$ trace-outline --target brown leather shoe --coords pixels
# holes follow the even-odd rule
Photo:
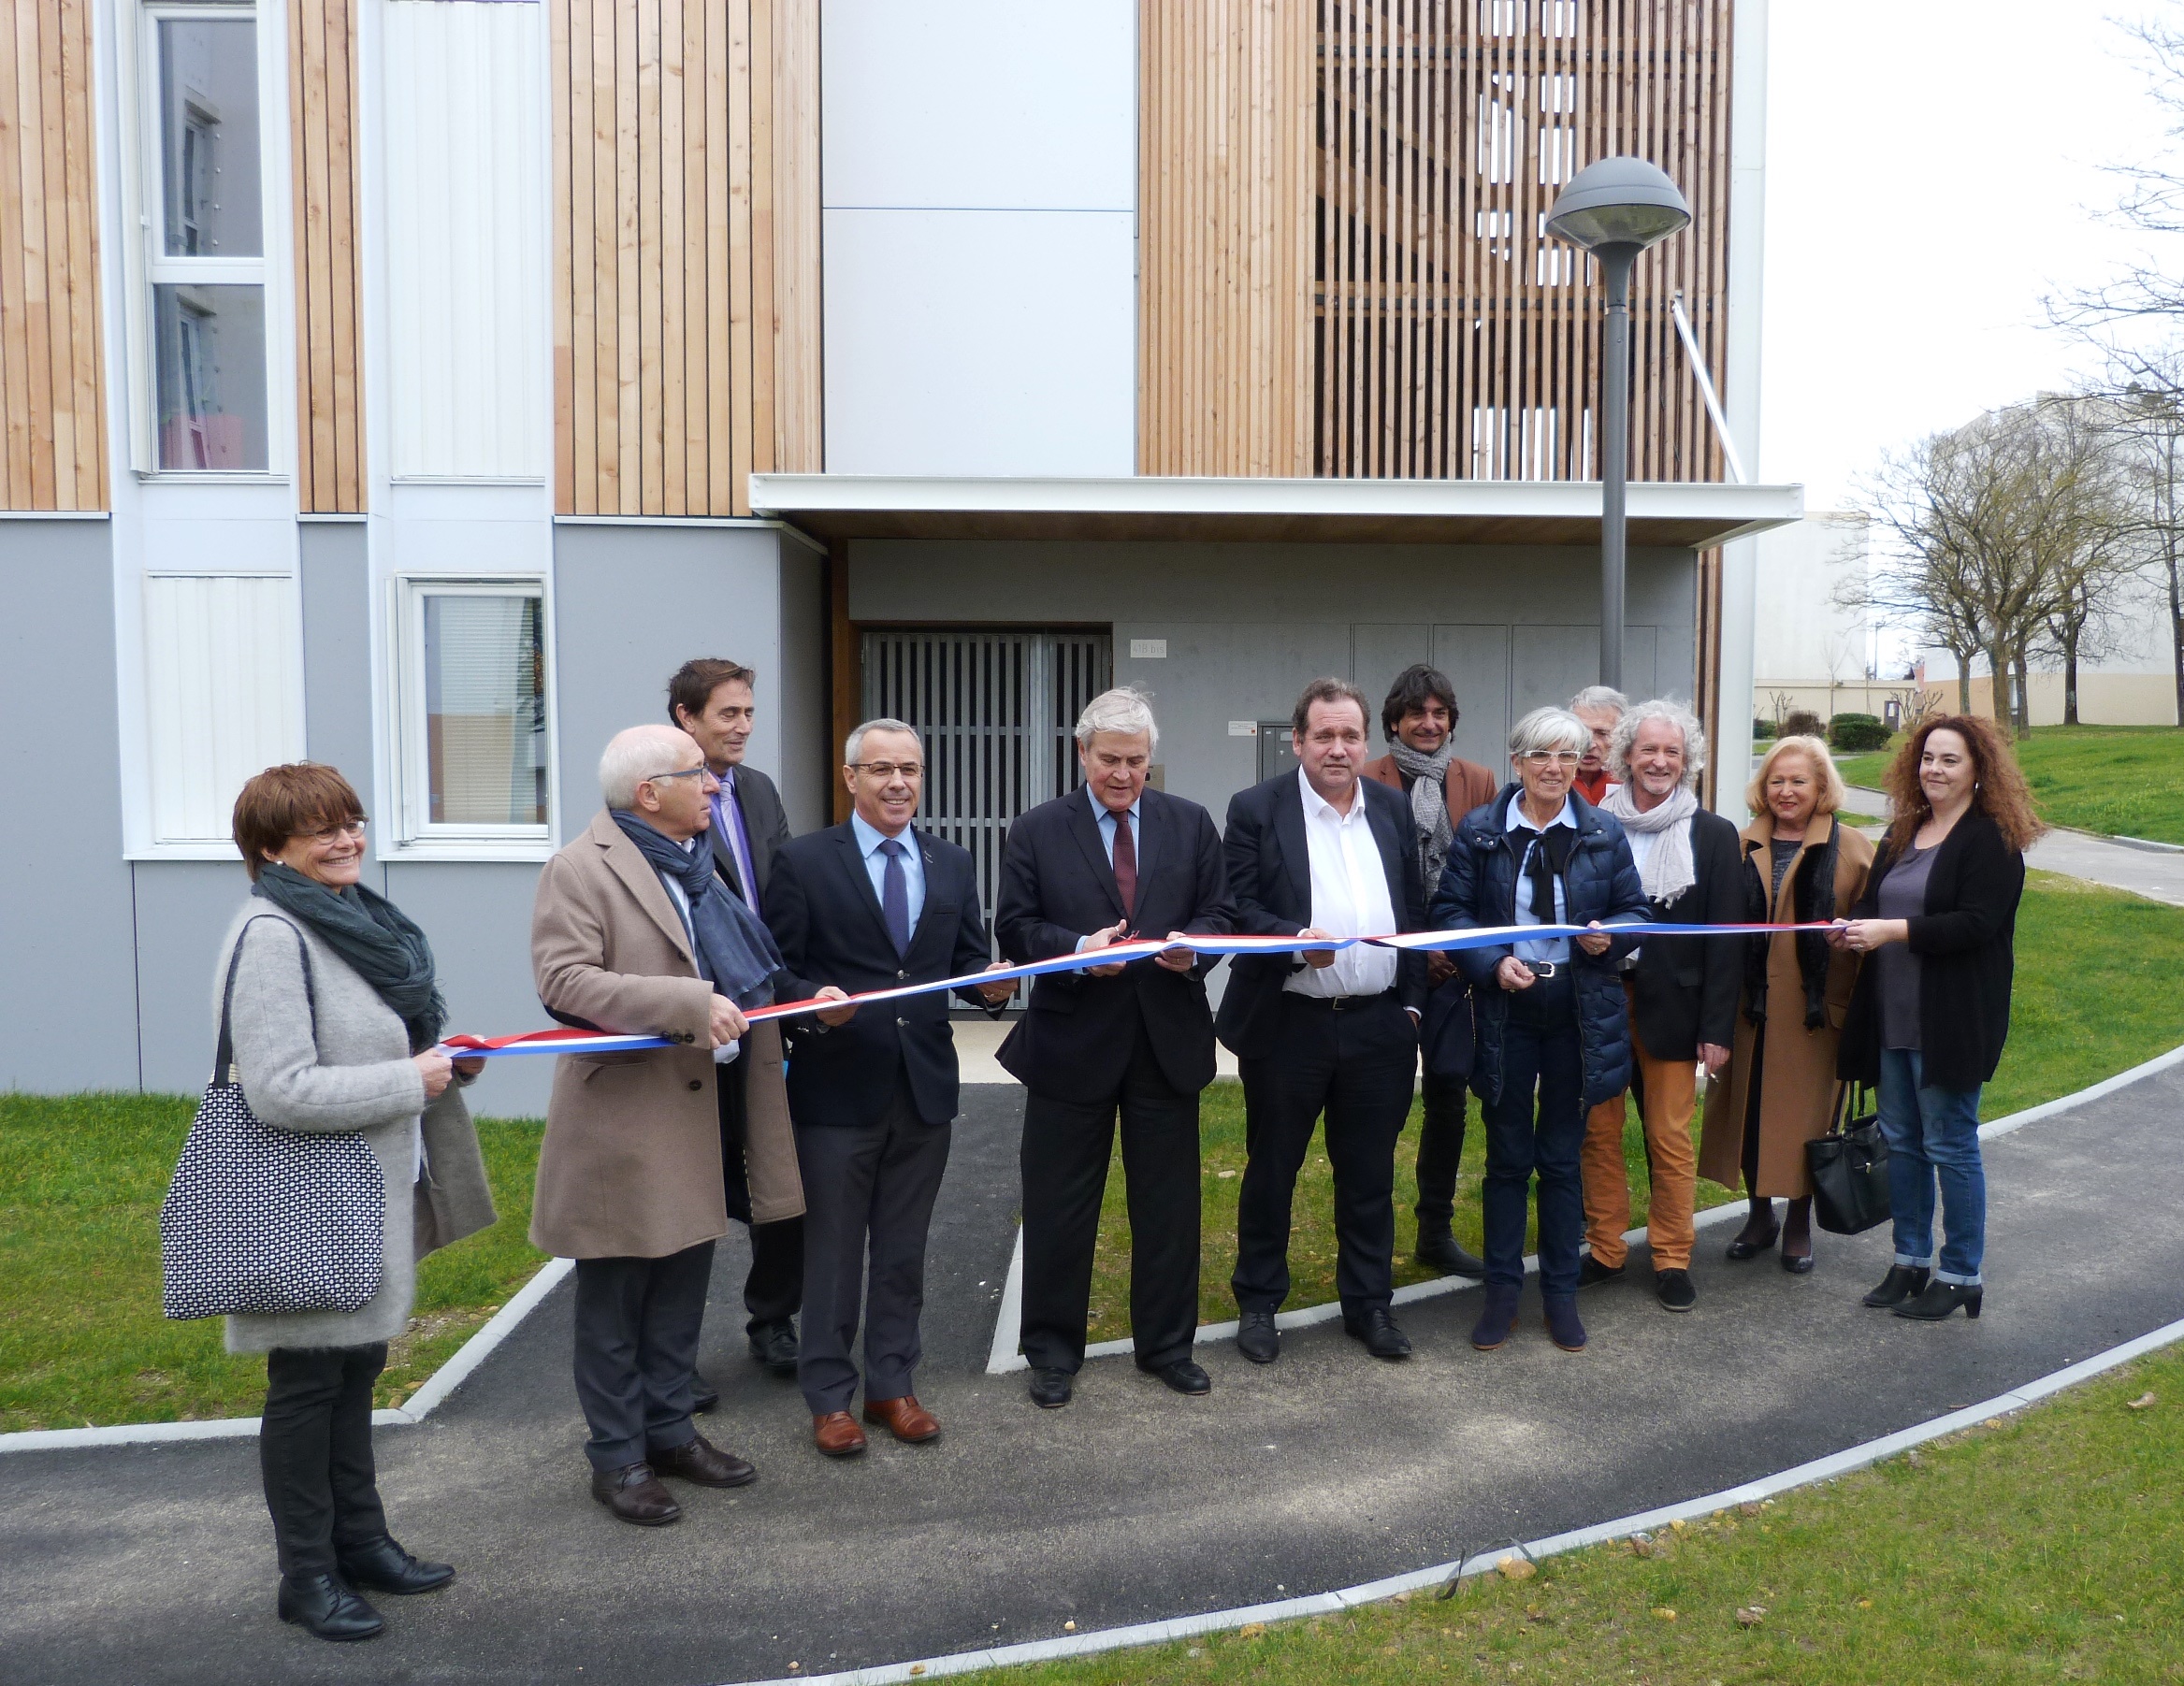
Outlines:
[[[648,1459],[657,1475],[676,1477],[707,1487],[730,1488],[748,1484],[756,1479],[756,1469],[750,1463],[712,1446],[701,1434],[685,1445],[668,1449],[648,1448]]]
[[[593,1472],[591,1494],[622,1520],[641,1526],[660,1526],[675,1522],[682,1515],[680,1506],[658,1480],[649,1463],[640,1463],[611,1470]]]
[[[928,1443],[939,1437],[942,1429],[936,1419],[911,1395],[884,1400],[867,1399],[862,1413],[865,1421],[886,1425],[898,1441],[907,1444]]]
[[[845,1410],[815,1416],[813,1419],[815,1443],[818,1450],[830,1457],[844,1458],[861,1454],[867,1447],[866,1437],[848,1412]]]

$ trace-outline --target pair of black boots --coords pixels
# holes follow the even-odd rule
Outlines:
[[[1861,1298],[1868,1307],[1891,1309],[1896,1316],[1916,1320],[1937,1321],[1948,1318],[1961,1305],[1969,1320],[1980,1317],[1983,1300],[1983,1286],[1948,1283],[1933,1279],[1929,1267],[1892,1265],[1883,1281]]]
[[[331,1641],[354,1641],[373,1638],[384,1629],[383,1617],[359,1594],[357,1588],[401,1595],[429,1592],[451,1582],[456,1573],[451,1565],[416,1559],[386,1535],[376,1541],[340,1552],[337,1573],[283,1574],[276,1604],[281,1621],[300,1625],[316,1637]]]

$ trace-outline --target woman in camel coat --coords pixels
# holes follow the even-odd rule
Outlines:
[[[1782,1268],[1797,1275],[1812,1270],[1811,1185],[1803,1144],[1828,1131],[1836,1108],[1838,1047],[1859,967],[1858,955],[1829,944],[1822,932],[1783,933],[1750,940],[1731,1061],[1709,1085],[1699,1172],[1731,1189],[1743,1181],[1751,1203],[1747,1222],[1727,1250],[1731,1261],[1749,1260],[1782,1240]],[[1862,893],[1875,852],[1868,839],[1836,821],[1844,787],[1821,740],[1801,736],[1783,739],[1770,750],[1745,796],[1757,817],[1741,834],[1747,918],[1754,922],[1799,923],[1844,917]],[[1787,1198],[1786,1219],[1777,1223],[1774,1198]]]

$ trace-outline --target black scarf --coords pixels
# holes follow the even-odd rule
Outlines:
[[[413,1054],[436,1045],[446,1021],[446,1005],[437,987],[433,954],[422,929],[385,898],[359,885],[334,889],[277,861],[263,865],[253,890],[303,923],[363,977],[405,1024]]]
[[[701,846],[687,850],[634,814],[616,811],[612,817],[655,869],[675,879],[688,901],[700,973],[740,1007],[762,1006],[773,999],[772,978],[783,964],[769,932],[739,898],[726,891],[715,875],[710,849]]]
[[[1518,850],[1523,872],[1532,886],[1531,907],[1537,923],[1556,924],[1555,882],[1565,876],[1569,857],[1577,839],[1573,829],[1556,823],[1537,833],[1522,828],[1507,834],[1511,844]]]
[[[1803,923],[1834,919],[1840,825],[1830,815],[1830,831],[1823,845],[1805,847],[1791,882],[1792,922]],[[1801,931],[1795,934],[1795,947],[1804,996],[1804,1028],[1821,1029],[1826,1021],[1825,989],[1831,955],[1824,932]],[[1762,934],[1748,938],[1745,960],[1745,1015],[1751,1023],[1764,1024],[1768,1010],[1768,958],[1773,936]],[[1745,895],[1747,922],[1770,923],[1772,912],[1768,872],[1759,865],[1760,848],[1748,845],[1745,856]]]

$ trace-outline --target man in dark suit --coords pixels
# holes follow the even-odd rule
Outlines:
[[[842,1458],[863,1451],[866,1438],[848,1410],[861,1378],[850,1350],[864,1303],[864,1418],[910,1444],[936,1439],[941,1426],[913,1395],[928,1228],[958,1108],[958,1070],[945,994],[934,992],[792,1020],[788,1090],[804,1192],[804,1322],[798,1372],[820,1452]],[[889,718],[861,724],[846,741],[844,777],[854,804],[851,820],[792,841],[779,852],[767,895],[769,926],[799,993],[809,998],[824,984],[856,994],[989,969],[989,949],[973,858],[965,849],[912,829],[923,785],[922,742],[914,728]],[[1014,991],[1014,980],[963,990],[963,998],[995,1014]]]
[[[712,797],[712,823],[705,834],[717,877],[764,921],[764,898],[775,857],[791,837],[778,792],[766,774],[744,763],[755,719],[754,671],[733,661],[700,657],[685,664],[668,682],[670,720],[696,740],[720,789]],[[723,1068],[717,1090],[725,1193],[730,1216],[748,1228],[752,1259],[745,1288],[747,1341],[752,1357],[780,1376],[794,1376],[799,1353],[795,1322],[803,1294],[803,1226],[801,1218],[753,1224],[746,1165],[754,1081],[778,1085],[777,1069],[761,1058]],[[695,1381],[699,1410],[710,1410],[718,1401],[718,1391],[700,1376]]]
[[[1291,1290],[1287,1253],[1295,1178],[1321,1114],[1334,1178],[1338,1290],[1345,1329],[1379,1359],[1406,1359],[1411,1346],[1392,1317],[1394,1150],[1410,1107],[1426,982],[1424,955],[1359,944],[1292,957],[1237,957],[1218,1018],[1220,1037],[1237,1055],[1246,1100],[1248,1160],[1240,1193],[1234,1290],[1240,1311],[1238,1347],[1253,1362],[1273,1362],[1280,1349],[1274,1317]],[[1293,744],[1300,767],[1240,793],[1231,800],[1223,840],[1238,932],[1295,937],[1351,937],[1424,927],[1411,809],[1396,790],[1359,776],[1367,756],[1367,702],[1352,684],[1327,677],[1308,684],[1293,713]]]
[[[1137,1366],[1183,1394],[1205,1394],[1210,1382],[1191,1357],[1197,1325],[1201,1195],[1198,1096],[1216,1073],[1213,1025],[1202,976],[1210,965],[1181,947],[1147,959],[1038,977],[1025,1015],[1000,1051],[1000,1063],[1028,1088],[1021,1147],[1024,1258],[1020,1345],[1032,1368],[1031,1398],[1046,1409],[1067,1405],[1085,1350],[1093,1254],[1119,1111],[1133,1237],[1131,1318]],[[1112,944],[1131,934],[1223,934],[1231,926],[1220,837],[1201,806],[1146,786],[1158,728],[1143,695],[1124,687],[1092,699],[1075,729],[1086,787],[1030,810],[1009,828],[995,923],[1003,957],[1019,964]]]
[[[1689,1271],[1697,1172],[1691,1134],[1698,1064],[1717,1073],[1730,1059],[1744,958],[1743,943],[1698,936],[1652,936],[1622,962],[1630,1025],[1634,1090],[1644,1131],[1651,1183],[1647,1232],[1656,1298],[1670,1312],[1688,1311],[1697,1300]],[[1744,917],[1741,840],[1731,822],[1699,806],[1694,790],[1704,761],[1704,728],[1687,709],[1654,699],[1622,713],[1612,733],[1607,767],[1615,780],[1600,807],[1619,821],[1630,844],[1653,920],[1688,924],[1736,923]],[[1630,1203],[1623,1146],[1627,1111],[1620,1092],[1589,1111],[1581,1159],[1589,1253],[1579,1269],[1580,1287],[1621,1278],[1627,1267]]]

